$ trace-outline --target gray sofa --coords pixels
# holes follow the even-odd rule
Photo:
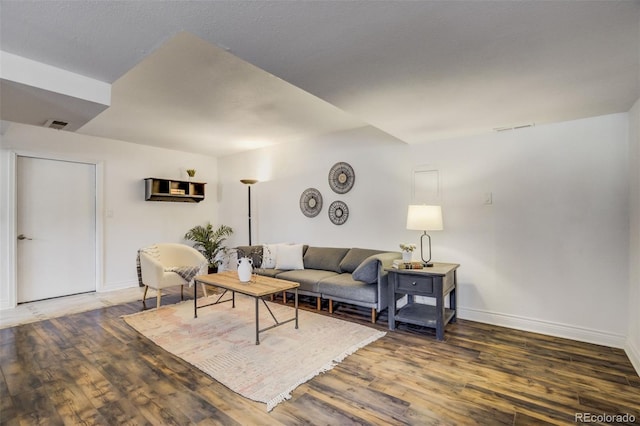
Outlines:
[[[371,308],[371,321],[375,324],[378,313],[389,307],[387,274],[383,268],[391,267],[394,259],[402,258],[400,253],[358,248],[342,248],[303,246],[302,253],[304,269],[285,269],[263,268],[263,245],[237,247],[239,257],[252,257],[255,272],[259,274],[300,283],[299,294],[316,297],[318,310],[320,311],[322,298],[329,301],[329,312],[333,314],[333,302],[341,302]],[[286,302],[286,293],[283,296]]]

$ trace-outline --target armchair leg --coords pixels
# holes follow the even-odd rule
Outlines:
[[[147,294],[149,288],[146,284],[145,287],[142,300],[143,305],[143,309],[146,308],[146,304],[145,302]]]
[[[184,285],[181,285],[181,301],[185,300],[184,299],[183,290],[184,292]]]

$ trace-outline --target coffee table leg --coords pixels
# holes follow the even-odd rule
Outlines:
[[[197,284],[195,281],[193,285],[194,289],[194,318],[197,318]]]
[[[260,345],[259,338],[259,298],[255,296],[255,314],[256,334],[256,345]]]
[[[295,329],[298,329],[298,290],[296,287],[295,292]]]

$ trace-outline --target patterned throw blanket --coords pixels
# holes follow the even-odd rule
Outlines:
[[[187,281],[190,288],[194,283],[195,276],[199,274],[203,268],[203,264],[198,266],[176,266],[163,268],[165,272],[174,272],[181,276],[186,281]],[[145,286],[142,280],[140,261],[140,253],[143,252],[158,260],[159,260],[159,251],[156,245],[154,245],[138,250],[136,260],[137,274],[140,288]]]

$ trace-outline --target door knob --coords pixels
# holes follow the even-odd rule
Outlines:
[[[17,236],[17,239],[20,240],[32,240],[32,238],[29,238],[24,235],[25,234],[21,234]]]

